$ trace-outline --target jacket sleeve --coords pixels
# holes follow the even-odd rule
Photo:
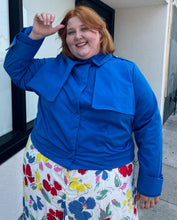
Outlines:
[[[31,92],[31,89],[27,87],[27,83],[32,79],[35,74],[40,68],[46,62],[45,59],[34,59],[34,57],[41,45],[44,39],[37,40],[33,40],[27,36],[32,31],[32,27],[27,27],[29,28],[23,28],[15,37],[12,43],[8,49],[7,48],[8,51],[6,55],[4,63],[4,67],[6,71],[9,75],[14,83],[20,88],[26,90],[30,90]]]
[[[134,130],[135,140],[138,148],[139,170],[138,180],[137,185],[137,189],[139,193],[145,196],[154,197],[161,195],[163,181],[162,168],[162,124],[157,102],[156,98],[151,88],[141,72],[138,67],[134,64],[134,74],[133,79],[135,94],[135,116],[133,130]]]

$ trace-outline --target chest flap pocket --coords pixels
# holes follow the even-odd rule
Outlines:
[[[92,102],[92,107],[96,109],[105,110],[115,111],[123,114],[134,115],[135,115],[135,98],[133,85],[131,81],[125,79],[125,77],[120,77],[120,75],[118,74],[107,72],[101,71],[96,73],[95,85],[94,90]]]

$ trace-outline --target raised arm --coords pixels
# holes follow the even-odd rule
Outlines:
[[[17,86],[25,90],[32,90],[27,85],[28,83],[43,65],[51,59],[34,59],[34,57],[43,42],[44,38],[55,33],[60,29],[64,27],[64,25],[58,25],[52,28],[52,25],[55,19],[55,15],[48,13],[43,13],[41,14],[37,13],[34,18],[34,22],[32,27],[24,28],[16,35],[11,45],[8,49],[8,52],[5,59],[4,67],[6,71]]]

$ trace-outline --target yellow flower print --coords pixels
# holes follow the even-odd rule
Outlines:
[[[69,171],[66,172],[66,177],[69,178]]]
[[[131,203],[129,201],[129,205],[130,211],[132,211],[133,207]]]
[[[28,200],[28,197],[25,192],[24,196],[25,194],[25,199]]]
[[[25,153],[26,153],[28,147],[30,142],[30,138],[29,137],[25,148],[24,154]]]
[[[43,162],[48,162],[50,160],[48,158],[44,156],[40,153],[38,153],[36,157],[37,162],[40,162],[42,158]]]
[[[130,190],[127,190],[126,196],[128,200],[129,199],[131,198],[131,194]]]
[[[128,205],[130,209],[131,212],[133,208],[133,207],[131,203],[132,199],[131,197],[131,193],[130,190],[127,190],[126,195],[127,200],[124,200],[123,203],[124,206]]]
[[[85,192],[86,188],[90,188],[91,187],[90,184],[82,183],[80,182],[78,178],[72,178],[69,180],[70,184],[69,184],[71,189],[76,189],[77,193],[84,192]]]
[[[127,200],[124,200],[123,203],[124,206],[126,206],[127,202]]]
[[[30,139],[29,137],[26,145],[27,146],[29,146],[30,140]]]
[[[42,187],[40,181],[40,175],[38,171],[35,172],[36,178],[36,180],[35,181],[37,185],[38,191],[41,191],[42,189]]]

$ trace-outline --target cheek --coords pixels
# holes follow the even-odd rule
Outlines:
[[[93,43],[96,44],[100,44],[100,35],[96,34],[98,35],[91,36],[93,37],[91,38]]]
[[[98,38],[94,38],[92,42],[93,42],[95,48],[98,48],[100,45],[100,39]]]
[[[66,43],[68,47],[69,45],[69,40],[67,36],[66,38]]]
[[[70,37],[66,37],[66,43],[69,48],[72,46],[72,39]]]

